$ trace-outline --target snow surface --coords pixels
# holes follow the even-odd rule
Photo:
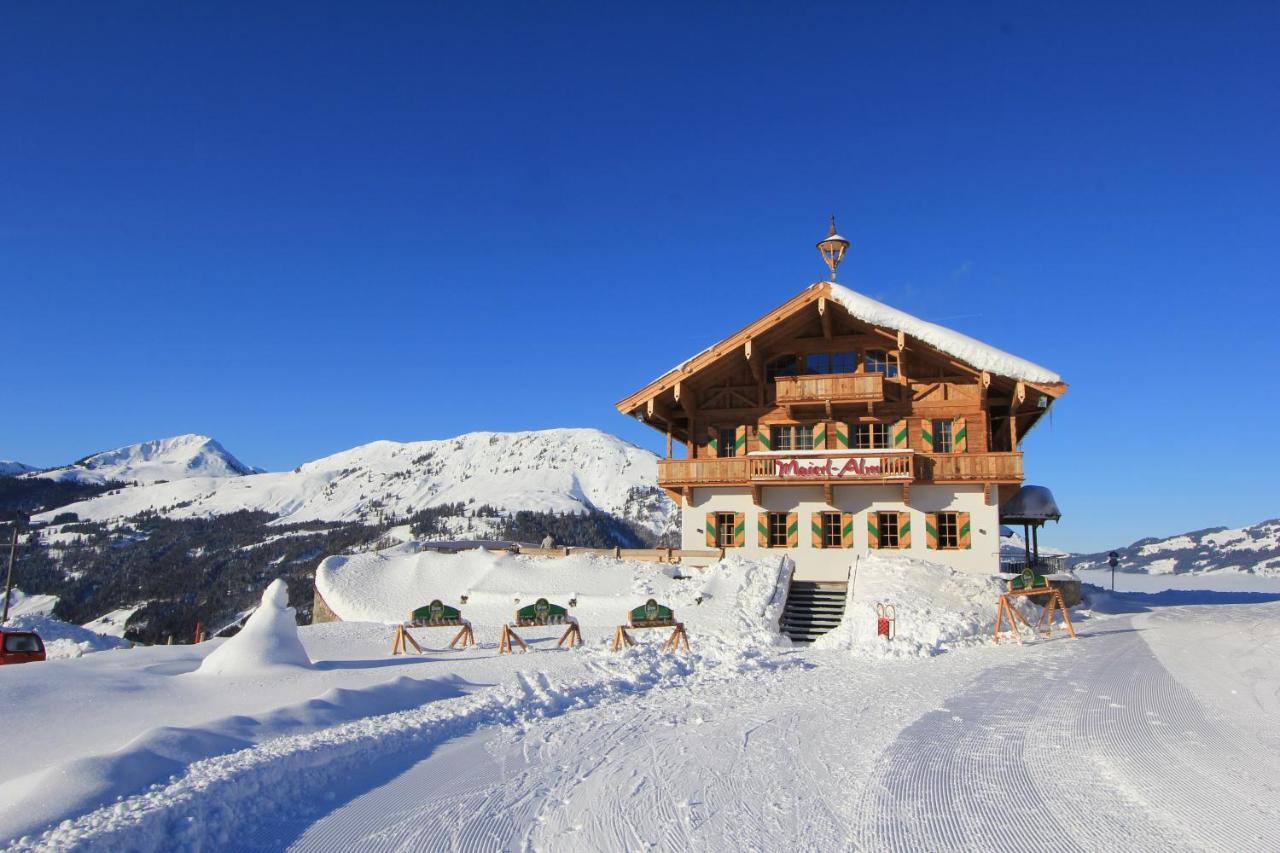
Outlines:
[[[125,489],[35,516],[37,520],[49,521],[59,512],[76,512],[81,519],[99,521],[129,517],[148,509],[173,518],[196,517],[255,509],[280,515],[283,522],[359,520],[381,513],[399,517],[420,509],[449,503],[484,504],[507,510],[578,512],[596,509],[629,519],[658,533],[667,529],[674,505],[656,488],[657,457],[651,452],[594,429],[555,429],[512,433],[478,432],[444,440],[409,442],[378,441],[305,464],[290,472],[231,477],[190,477],[161,484]],[[635,491],[645,492],[646,499],[636,501]]]
[[[4,627],[16,630],[30,630],[39,634],[44,643],[47,659],[75,658],[88,653],[118,648],[125,644],[119,637],[105,636],[90,629],[67,623],[53,616],[52,612],[58,600],[56,596],[41,594],[27,595],[17,588],[11,590],[10,607],[10,620]]]
[[[994,577],[958,572],[946,566],[925,561],[872,553],[857,558],[843,620],[837,628],[815,641],[818,648],[857,649],[861,654],[902,656],[907,655],[930,656],[964,645],[987,642],[994,629],[994,603],[1004,584]],[[877,635],[877,604],[892,605],[896,613],[898,639],[888,644]]]
[[[270,675],[282,669],[299,668],[311,668],[312,662],[299,639],[294,608],[287,607],[288,599],[287,584],[281,579],[276,579],[264,591],[260,605],[248,619],[241,630],[207,656],[196,671],[199,676],[223,676]]]
[[[845,308],[856,318],[870,324],[903,332],[978,369],[1002,376],[1030,382],[1052,384],[1064,381],[1059,374],[1027,360],[1003,351],[963,334],[919,318],[830,281],[831,298]]]
[[[587,634],[608,637],[629,611],[652,598],[673,608],[677,616],[702,643],[712,638],[735,647],[747,642],[768,646],[784,642],[775,631],[787,588],[778,559],[754,560],[733,557],[684,577],[678,566],[625,560],[595,555],[572,555],[568,557],[529,557],[475,550],[455,555],[392,549],[383,552],[326,558],[317,569],[316,588],[332,610],[342,619],[397,624],[408,620],[410,611],[436,600],[461,609],[463,616],[478,629],[492,633],[514,618],[514,610],[543,598],[566,607],[572,598],[578,603],[569,609]]]
[[[99,483],[114,481],[145,484],[189,478],[214,478],[237,477],[252,473],[252,469],[240,462],[212,438],[194,433],[143,442],[91,455],[72,465],[25,475],[46,479]]]
[[[1280,793],[1274,783],[1280,748],[1274,721],[1280,702],[1280,601],[1203,593],[1093,597],[1093,611],[1077,612],[1081,639],[965,645],[940,656],[870,656],[850,651],[704,643],[693,633],[694,654],[659,654],[654,637],[616,656],[603,649],[606,637],[589,635],[584,650],[555,650],[552,637],[534,638],[529,655],[496,656],[493,636],[479,633],[480,649],[388,658],[386,625],[336,622],[299,631],[317,666],[279,677],[183,678],[216,643],[118,652],[0,672],[8,761],[0,763],[0,838],[20,833],[17,850],[114,849],[554,849],[566,851],[772,849],[1020,850],[1044,847],[1090,850],[1268,850],[1280,848]],[[738,617],[755,626],[772,599],[762,586],[739,600]],[[748,572],[730,567],[721,574],[745,591]],[[94,726],[77,725],[92,707]]]
[[[111,611],[83,625],[85,629],[103,636],[122,638],[126,629],[127,623],[130,617],[144,606],[146,601],[132,606]]]

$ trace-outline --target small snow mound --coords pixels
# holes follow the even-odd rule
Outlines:
[[[287,606],[288,596],[286,583],[277,578],[264,590],[260,607],[252,613],[240,632],[226,641],[204,659],[196,672],[209,675],[251,675],[269,672],[282,668],[310,668],[312,663],[298,637],[294,609]]]

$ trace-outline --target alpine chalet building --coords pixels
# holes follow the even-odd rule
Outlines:
[[[750,556],[784,552],[796,562],[796,580],[847,582],[855,554],[878,550],[944,563],[960,570],[985,573],[997,571],[1000,535],[999,507],[1024,481],[1020,442],[1068,388],[1059,375],[1050,370],[847,289],[833,280],[848,243],[836,233],[833,219],[831,233],[818,246],[831,269],[832,280],[815,283],[738,332],[700,352],[617,404],[617,409],[665,432],[667,453],[658,470],[659,485],[681,506],[681,548],[720,548]],[[683,445],[685,459],[672,458],[672,445]]]

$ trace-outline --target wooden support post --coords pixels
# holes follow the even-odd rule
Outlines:
[[[558,648],[562,646],[567,642],[568,648],[572,649],[576,645],[583,645],[583,641],[578,623],[576,622],[570,622],[568,627],[557,643]]]
[[[527,646],[523,640],[519,636],[508,624],[504,624],[500,638],[499,649],[499,654],[508,654],[513,653],[512,641],[521,648],[522,652],[527,652]]]
[[[466,648],[467,646],[475,644],[473,632],[470,623],[464,623],[459,631],[450,643],[450,648]]]

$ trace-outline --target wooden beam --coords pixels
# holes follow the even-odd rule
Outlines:
[[[753,505],[763,508],[762,487],[759,483],[752,483],[751,488]]]
[[[754,347],[753,339],[749,338],[744,345],[744,354],[753,378],[758,383],[762,383],[764,380],[761,355],[758,348]]]
[[[820,319],[824,338],[830,342],[833,336],[831,316],[827,308],[827,301],[825,297],[820,297],[817,302]]]
[[[825,504],[829,507],[834,507],[833,485],[829,482],[823,484],[823,495]]]

